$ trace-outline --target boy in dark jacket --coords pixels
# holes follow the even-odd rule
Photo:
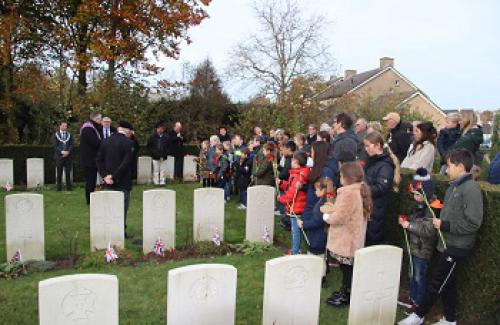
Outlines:
[[[444,313],[444,317],[439,324],[456,324],[457,288],[457,274],[462,266],[465,259],[472,251],[477,233],[482,223],[483,217],[483,206],[482,193],[480,187],[472,178],[470,171],[474,163],[474,157],[468,150],[462,149],[450,151],[447,157],[447,173],[451,181],[450,186],[446,192],[444,202],[444,206],[441,212],[440,219],[433,219],[434,227],[442,232],[445,241],[438,240],[437,249],[439,253],[436,264],[433,268],[433,272],[426,290],[426,294],[417,311],[398,323],[404,325],[423,324],[425,315],[431,308],[439,296],[442,300]]]
[[[290,217],[292,234],[292,243],[291,254],[294,255],[299,254],[301,236],[297,221],[302,216],[306,203],[306,199],[307,195],[305,191],[301,190],[301,186],[306,184],[309,173],[309,169],[306,165],[307,157],[305,153],[301,151],[298,151],[294,153],[292,161],[292,168],[290,171],[290,176],[288,180],[282,182],[280,187],[285,193],[279,197],[279,202],[284,205],[288,216]]]
[[[411,206],[409,218],[405,216],[401,216],[398,223],[407,231],[408,235],[410,248],[407,253],[411,256],[411,262],[409,270],[409,279],[410,295],[409,299],[400,300],[400,304],[406,306],[408,313],[414,312],[422,302],[425,293],[426,279],[426,272],[435,247],[436,231],[433,224],[431,215],[421,195],[410,192],[413,196],[415,203]],[[430,176],[425,168],[418,168],[412,182],[412,189],[421,188],[429,200],[434,197],[434,184]]]
[[[247,147],[241,150],[239,159],[235,163],[235,178],[236,186],[239,192],[239,203],[238,209],[246,209],[247,201],[247,189],[251,182],[252,165],[252,161],[249,157],[250,151]]]

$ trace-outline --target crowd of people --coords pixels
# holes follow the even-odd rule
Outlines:
[[[286,253],[292,255],[301,254],[301,240],[305,240],[308,253],[322,256],[326,260],[322,284],[326,285],[326,274],[332,262],[338,265],[342,273],[342,285],[325,302],[331,306],[340,307],[349,305],[355,251],[360,248],[384,243],[386,216],[391,192],[400,190],[400,168],[415,170],[415,174],[409,194],[414,202],[407,214],[400,217],[399,223],[409,235],[410,295],[400,297],[399,303],[406,307],[407,317],[399,324],[423,324],[425,315],[440,296],[443,301],[444,317],[439,324],[455,324],[457,297],[456,274],[473,248],[475,236],[482,222],[482,195],[477,181],[482,158],[480,147],[483,136],[475,113],[451,114],[447,116],[446,127],[438,131],[432,122],[403,122],[398,113],[392,112],[382,118],[389,133],[384,138],[382,124],[360,118],[355,121],[346,113],[337,114],[331,123],[324,123],[318,128],[314,125],[309,125],[307,132],[292,135],[282,129],[271,129],[267,135],[258,125],[254,129],[254,135],[246,142],[241,134],[230,135],[228,128],[220,127],[218,132],[202,143],[198,161],[201,181],[205,187],[218,187],[224,190],[226,200],[230,200],[232,194],[239,194],[238,209],[246,209],[246,195],[249,185],[263,185],[276,187],[278,209],[274,213],[280,217],[279,225],[290,232],[290,248]],[[440,173],[449,177],[451,182],[442,203],[436,197],[431,176],[438,153],[440,158]],[[498,180],[500,160],[497,156],[490,166],[488,181]],[[426,274],[432,254],[439,254],[428,284]]]

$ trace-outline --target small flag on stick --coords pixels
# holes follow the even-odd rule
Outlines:
[[[212,242],[217,246],[220,246],[221,245],[221,241],[220,234],[217,228],[216,227],[215,232],[212,238]]]
[[[160,237],[158,237],[157,241],[155,243],[153,248],[153,252],[157,255],[162,256],[164,256],[164,243],[162,242]]]
[[[264,229],[264,233],[262,237],[262,238],[265,242],[270,243],[271,241],[271,240],[268,230],[267,226],[266,225]]]
[[[118,256],[115,251],[111,244],[111,242],[108,243],[108,248],[106,249],[105,256],[105,261],[108,263],[110,263],[118,259]]]
[[[10,260],[9,264],[14,264],[20,262],[22,262],[22,257],[20,249],[18,249]]]

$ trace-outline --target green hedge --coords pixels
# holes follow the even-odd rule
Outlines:
[[[499,286],[500,268],[500,186],[495,186],[484,182],[480,182],[483,191],[484,209],[484,219],[476,243],[473,254],[467,258],[466,262],[459,276],[459,318],[463,324],[500,324],[500,317],[497,312],[500,305],[500,290]],[[388,241],[392,244],[404,247],[404,240],[402,228],[398,225],[398,215],[407,213],[412,199],[406,190],[412,178],[411,172],[403,171],[402,176],[401,192],[392,195],[388,217],[387,229]],[[443,201],[444,194],[449,185],[449,180],[443,176],[434,175],[433,178],[436,184],[436,195]]]
[[[17,185],[26,185],[26,158],[44,158],[45,184],[55,184],[55,165],[54,150],[53,146],[47,145],[5,145],[0,147],[0,158],[9,158],[14,160],[14,180]],[[73,176],[75,182],[83,182],[84,178],[83,171],[80,167],[79,162],[79,147],[75,146],[73,156]],[[199,155],[199,147],[196,145],[185,145],[184,148],[185,154]],[[140,145],[139,156],[149,154],[145,145]]]

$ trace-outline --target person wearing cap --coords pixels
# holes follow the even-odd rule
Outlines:
[[[134,237],[126,232],[126,220],[130,194],[132,187],[132,168],[133,144],[130,138],[134,127],[128,121],[120,121],[117,133],[102,141],[100,148],[97,155],[97,167],[104,180],[106,189],[124,192],[125,232],[126,239]]]
[[[386,115],[383,119],[386,123],[386,124],[390,131],[387,141],[388,144],[394,154],[398,159],[400,163],[403,161],[406,156],[411,143],[412,143],[412,136],[410,132],[404,127],[399,114],[395,112],[391,112]]]
[[[446,155],[449,150],[455,143],[460,137],[460,124],[459,126],[460,119],[460,115],[457,113],[451,113],[447,115],[446,122],[446,126],[439,131],[439,135],[437,141],[437,148],[439,152],[441,159],[441,163],[440,174],[444,175],[446,171]]]
[[[155,125],[155,131],[150,137],[147,143],[147,147],[150,154],[152,158],[153,168],[153,183],[156,185],[165,185],[165,180],[167,167],[168,147],[168,143],[167,136],[165,132],[165,128],[164,123],[160,122]]]

